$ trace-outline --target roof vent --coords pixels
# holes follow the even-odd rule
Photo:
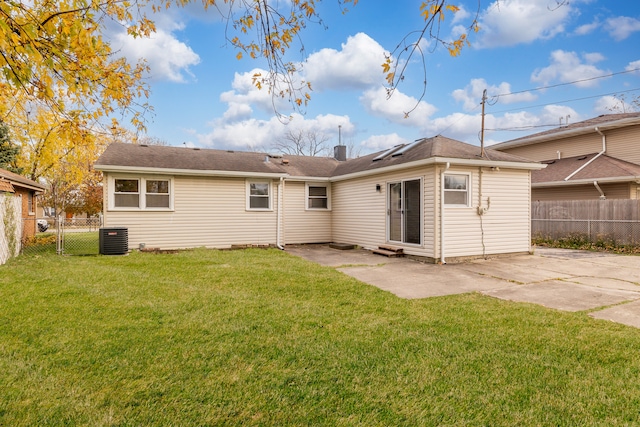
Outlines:
[[[588,156],[584,155],[586,156],[581,156],[576,159],[578,160],[583,160],[587,159]]]
[[[139,144],[140,147],[148,147],[148,145],[146,144]]]
[[[198,151],[201,149],[198,147],[194,147],[193,150]]]
[[[287,165],[289,164],[289,160],[287,159],[282,159],[282,163],[283,165]]]

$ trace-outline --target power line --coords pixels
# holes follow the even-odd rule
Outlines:
[[[631,73],[635,72],[640,71],[640,68],[634,68],[634,69],[617,72],[599,76],[577,80],[569,82],[561,83],[524,90],[518,91],[502,94],[491,96],[494,98],[496,98],[524,93],[538,91],[569,85],[601,79],[623,74]]]
[[[631,92],[640,90],[640,88],[635,88],[622,91],[618,91],[590,96],[565,100],[551,102],[529,106],[524,107],[520,107],[511,109],[492,112],[492,114],[504,113],[508,112],[517,111],[535,108],[561,103],[567,103],[581,101],[600,97],[605,96],[614,95],[618,94]]]

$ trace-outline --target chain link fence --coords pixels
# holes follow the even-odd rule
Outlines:
[[[24,255],[53,254],[64,255],[97,255],[99,251],[99,230],[102,225],[102,218],[78,218],[49,217],[45,218],[24,218],[23,229],[28,230],[35,230],[35,234],[31,233],[24,233],[20,252]]]
[[[631,245],[635,246],[640,245],[640,221],[628,220],[552,219],[532,219],[532,237],[535,239],[543,239],[554,240],[571,238],[571,239],[594,243],[606,243],[619,246],[626,245]]]

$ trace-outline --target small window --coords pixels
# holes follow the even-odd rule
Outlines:
[[[324,185],[307,185],[307,209],[329,209],[329,200],[328,187]]]
[[[268,210],[271,208],[270,199],[270,183],[266,182],[248,182],[248,197],[249,195],[248,207],[249,209],[264,210]]]
[[[27,196],[28,212],[30,214],[34,214],[34,193],[30,191]]]
[[[169,180],[146,180],[146,208],[170,208],[169,185]]]
[[[114,207],[119,208],[139,208],[139,179],[115,179]]]
[[[469,192],[468,188],[469,180],[469,175],[462,175],[444,174],[444,201],[445,205],[462,206],[469,206]]]

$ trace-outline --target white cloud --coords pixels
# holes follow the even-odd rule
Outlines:
[[[635,60],[637,61],[630,62],[625,68],[626,72],[627,71],[637,70],[632,74],[640,75],[640,60]]]
[[[578,27],[574,30],[574,34],[580,36],[588,35],[600,27],[601,23],[597,20],[595,20],[595,21],[589,24],[585,24]]]
[[[604,59],[600,54],[589,54],[583,55],[584,63],[580,58],[577,53],[557,50],[551,53],[551,66],[536,70],[532,74],[531,81],[545,85],[555,82],[568,83],[580,80],[587,80],[576,83],[576,86],[585,88],[597,85],[597,80],[588,80],[600,76],[611,73],[610,71],[599,69],[591,63]]]
[[[470,83],[463,89],[457,89],[452,92],[452,97],[457,101],[463,103],[463,108],[467,111],[471,111],[479,107],[484,91],[486,88],[489,101],[495,101],[495,97],[499,95],[508,94],[512,92],[511,87],[509,83],[503,82],[498,86],[492,85],[488,85],[484,79],[472,79]],[[497,100],[502,104],[510,104],[520,102],[528,102],[536,99],[537,97],[529,92],[520,93],[506,96],[500,96]]]
[[[635,18],[620,16],[622,17],[611,18],[607,20],[605,24],[605,28],[609,33],[612,38],[617,41],[621,41],[629,37],[632,33],[640,31],[640,20]]]
[[[290,122],[285,125],[275,117],[268,120],[262,120],[254,118],[249,118],[243,121],[231,122],[219,118],[212,121],[210,125],[213,129],[210,133],[197,135],[198,145],[219,149],[234,149],[256,151],[270,151],[277,140],[283,137],[289,129],[312,131],[329,136],[337,143],[338,139],[338,126],[341,126],[342,137],[348,137],[354,135],[355,127],[348,116],[326,115],[319,115],[312,119],[308,119],[298,114],[293,114]]]
[[[613,96],[604,96],[599,98],[594,105],[594,109],[593,110],[595,115],[610,114],[612,113],[612,109],[616,107],[616,106],[620,106],[620,101]]]
[[[423,101],[418,101],[416,98],[408,96],[397,90],[388,100],[386,88],[380,87],[365,91],[360,98],[360,101],[367,111],[375,116],[384,118],[393,123],[409,126],[419,126],[433,114],[437,111],[436,107]],[[408,116],[405,114],[410,111]],[[411,111],[414,106],[415,110]]]
[[[549,2],[545,1],[517,0],[502,0],[492,3],[481,15],[479,24],[480,30],[478,47],[489,47],[510,46],[525,43],[529,43],[539,39],[549,39],[565,31],[565,23],[573,11],[568,1],[557,8],[549,8]]]
[[[388,149],[397,145],[409,143],[410,141],[400,136],[396,133],[385,135],[374,135],[361,142],[363,143],[359,144],[369,152],[374,152]]]
[[[135,63],[142,59],[145,60],[150,69],[150,79],[155,80],[166,80],[174,82],[186,82],[185,74],[193,77],[188,69],[200,63],[200,57],[186,44],[178,40],[173,31],[183,29],[182,25],[176,22],[167,22],[168,30],[157,25],[156,32],[147,37],[134,38],[127,34],[121,27],[119,32],[110,34],[112,46],[128,59],[130,63]]]
[[[313,89],[319,91],[334,89],[360,89],[384,83],[384,76],[382,70],[382,65],[384,61],[384,49],[374,40],[362,32],[348,38],[347,42],[343,43],[340,51],[333,49],[326,48],[310,55],[304,65],[303,73],[307,81],[311,82]]]
[[[242,73],[235,73],[231,86],[232,90],[221,93],[220,97],[220,101],[227,103],[229,107],[225,114],[226,121],[237,121],[249,118],[253,112],[252,105],[267,113],[273,113],[274,105],[274,101],[278,110],[283,110],[289,107],[284,101],[279,98],[273,98],[266,87],[260,89],[255,86],[254,81],[254,76],[259,75],[266,76],[270,72],[257,68],[248,72]]]

